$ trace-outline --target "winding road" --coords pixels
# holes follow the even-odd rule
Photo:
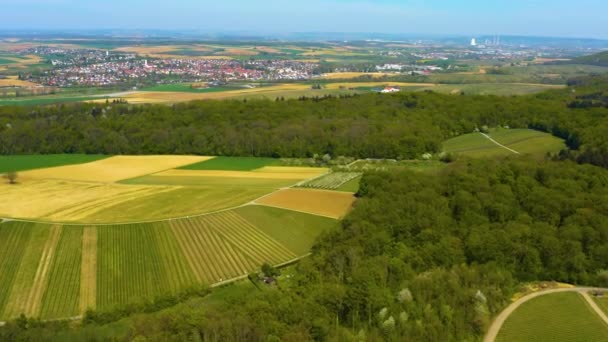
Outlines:
[[[511,304],[504,310],[500,314],[493,322],[485,336],[483,342],[494,342],[505,321],[516,309],[524,303],[530,300],[543,295],[565,292],[576,292],[580,293],[597,315],[608,325],[608,317],[588,294],[589,291],[596,290],[608,291],[608,289],[604,289],[585,287],[574,287],[570,288],[565,288],[553,289],[532,293],[521,298]]]

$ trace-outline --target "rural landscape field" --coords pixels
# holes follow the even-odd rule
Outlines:
[[[116,342],[334,342],[449,342],[608,342],[608,50],[607,3],[598,0],[481,2],[364,0],[256,1],[205,2],[201,1],[29,0],[4,3],[0,25],[0,342]]]
[[[293,186],[329,173],[325,168],[268,166],[279,162],[268,158],[222,158],[186,156],[101,156],[92,158],[59,155],[47,157],[28,156],[3,158],[2,165],[5,170],[11,166],[20,171],[18,186],[2,184],[1,198],[8,204],[1,209],[2,256],[0,291],[0,318],[9,319],[23,314],[44,319],[70,318],[83,315],[87,310],[108,310],[117,306],[149,300],[164,295],[177,293],[197,284],[211,285],[245,277],[265,263],[276,265],[290,262],[306,254],[319,234],[336,228],[337,220],[348,212],[354,201],[353,193],[289,189]]]

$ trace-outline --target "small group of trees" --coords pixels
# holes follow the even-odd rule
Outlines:
[[[14,171],[10,171],[6,173],[2,176],[10,183],[8,184],[16,184],[17,179],[18,177],[18,173]]]

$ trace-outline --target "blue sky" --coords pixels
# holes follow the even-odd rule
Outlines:
[[[608,38],[608,1],[604,0],[444,0],[308,0],[304,1],[290,0],[145,0],[0,0],[0,29],[81,29],[104,28],[135,29],[194,29],[215,32],[248,31],[254,33],[309,32],[361,32],[474,35],[495,33],[502,34]]]

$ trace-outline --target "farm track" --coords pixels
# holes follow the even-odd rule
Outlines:
[[[498,142],[492,138],[488,135],[484,133],[479,133],[483,136],[498,146],[503,148],[515,154],[520,154],[520,152],[514,150]]]
[[[568,288],[552,289],[533,293],[525,296],[512,303],[498,315],[492,323],[485,336],[482,342],[494,342],[506,320],[512,314],[523,304],[539,296],[565,292],[576,292],[582,295],[593,311],[608,325],[608,318],[605,313],[601,310],[588,294],[587,292],[593,290],[601,290],[608,291],[608,289],[602,289],[586,287],[574,287],[572,288]]]

